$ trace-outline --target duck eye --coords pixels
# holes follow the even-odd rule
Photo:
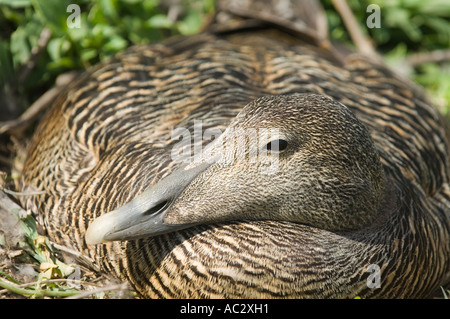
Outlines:
[[[265,146],[266,150],[275,152],[279,152],[283,151],[287,148],[288,144],[286,140],[281,139],[277,139],[270,142]]]

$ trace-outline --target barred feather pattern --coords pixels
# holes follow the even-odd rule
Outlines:
[[[264,33],[253,32],[223,35],[206,34],[147,46],[135,47],[85,73],[60,96],[37,130],[23,172],[23,189],[45,190],[45,194],[28,196],[25,203],[40,218],[52,240],[78,250],[96,260],[103,270],[130,282],[141,296],[155,298],[318,298],[351,298],[355,297],[412,298],[425,297],[449,279],[450,227],[449,147],[441,115],[417,89],[382,66],[356,54],[349,56],[343,64],[329,51],[305,44],[276,31]],[[375,224],[352,232],[332,232],[294,223],[269,221],[234,222],[199,226],[151,238],[89,246],[83,241],[86,230],[93,219],[126,203],[180,165],[171,160],[170,152],[174,144],[170,134],[177,126],[193,130],[193,120],[201,119],[204,130],[210,128],[224,129],[248,102],[260,96],[292,93],[317,93],[329,96],[349,107],[369,130],[378,150],[389,181],[389,197],[383,217]],[[373,264],[380,266],[380,288],[368,288],[369,268]]]

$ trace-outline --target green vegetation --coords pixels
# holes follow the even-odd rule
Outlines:
[[[84,69],[121,51],[131,45],[159,41],[175,34],[182,34],[186,35],[198,33],[205,22],[214,12],[214,0],[182,1],[180,6],[165,7],[162,0],[81,0],[77,1],[67,0],[0,0],[0,83],[7,93],[2,104],[18,104],[21,111],[27,107],[51,86],[59,74],[72,70]],[[75,2],[77,6],[68,7]],[[76,17],[78,8],[80,15]]]
[[[7,239],[4,234],[0,233],[0,249],[7,248],[13,243],[16,253],[13,257],[11,253],[9,255],[11,259],[17,258],[22,260],[13,266],[19,272],[26,273],[31,277],[35,279],[33,282],[24,284],[10,274],[2,270],[4,266],[0,268],[0,287],[17,294],[34,298],[39,297],[66,297],[81,293],[66,284],[74,282],[68,278],[75,272],[74,268],[63,263],[56,258],[51,244],[48,238],[38,234],[36,222],[32,217],[28,215],[19,207],[12,203],[7,216],[2,216],[0,223],[9,233]],[[5,198],[2,192],[2,204],[5,204]],[[0,266],[4,263],[4,260],[0,260]],[[0,213],[5,214],[1,210]]]
[[[193,34],[199,32],[214,15],[214,0],[183,0],[177,1],[145,0],[0,0],[0,83],[4,88],[9,99],[3,98],[6,104],[13,104],[10,100],[13,96],[15,107],[22,111],[53,84],[58,75],[67,71],[84,69],[132,45],[159,41],[175,34]],[[372,38],[377,50],[383,54],[388,62],[415,81],[427,88],[435,102],[447,113],[450,107],[450,67],[448,62],[408,63],[408,57],[416,53],[450,48],[450,2],[443,0],[349,0],[348,2],[360,24],[362,30]],[[343,42],[352,43],[341,18],[334,8],[330,0],[323,1],[328,18],[332,38]],[[369,4],[377,4],[381,9],[381,28],[366,28],[367,8]],[[75,19],[76,9],[68,6],[72,3],[77,3],[79,10],[79,20]],[[78,21],[79,27],[71,28]]]
[[[443,112],[449,114],[450,108],[450,2],[446,0],[347,0],[347,1],[360,25],[361,29],[372,39],[375,47],[384,57],[387,63],[419,84],[425,87],[434,103],[438,105]],[[330,36],[334,39],[342,42],[351,43],[349,35],[345,28],[341,18],[334,8],[331,0],[325,0],[324,4],[330,28]],[[366,12],[369,4],[375,4],[379,6],[381,11],[380,17],[381,19],[380,28],[367,28],[366,21],[371,12]],[[446,56],[441,59],[428,53],[437,50],[446,50]],[[426,54],[419,57],[418,54]]]
[[[21,296],[32,298],[55,297],[86,298],[135,297],[134,293],[127,290],[126,284],[112,284],[110,279],[99,274],[96,267],[92,265],[92,261],[80,253],[52,243],[48,237],[39,234],[37,224],[34,218],[7,197],[5,193],[12,193],[8,191],[1,191],[4,185],[0,185],[0,298]],[[59,258],[62,250],[75,258],[70,264],[64,263]]]

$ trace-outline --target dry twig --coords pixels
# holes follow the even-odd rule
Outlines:
[[[79,73],[75,72],[71,72],[59,76],[57,80],[56,86],[52,88],[45,93],[38,99],[17,119],[9,121],[0,122],[0,134],[21,132],[25,130],[31,122],[38,118],[43,112],[55,99],[76,76]]]
[[[437,50],[429,52],[424,52],[412,54],[405,58],[405,59],[404,63],[412,67],[422,64],[429,63],[441,63],[443,62],[450,61],[450,50]]]
[[[41,33],[38,41],[37,46],[32,49],[31,54],[27,62],[24,66],[18,77],[20,82],[23,83],[27,80],[31,72],[35,67],[38,60],[41,55],[46,49],[47,45],[51,38],[51,32],[48,28],[44,28]]]
[[[381,60],[372,43],[369,38],[365,36],[360,27],[355,17],[346,0],[332,0],[333,5],[338,13],[339,13],[353,41],[360,52],[374,59]]]

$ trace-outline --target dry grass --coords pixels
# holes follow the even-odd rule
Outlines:
[[[26,194],[11,191],[13,180],[5,181],[6,172],[0,172],[1,183],[0,188],[0,298],[94,298],[98,299],[115,298],[135,298],[136,294],[130,290],[126,283],[122,283],[108,275],[101,272],[99,267],[89,258],[78,252],[54,243],[42,233],[43,226],[37,223],[33,217],[19,205],[15,198]]]

